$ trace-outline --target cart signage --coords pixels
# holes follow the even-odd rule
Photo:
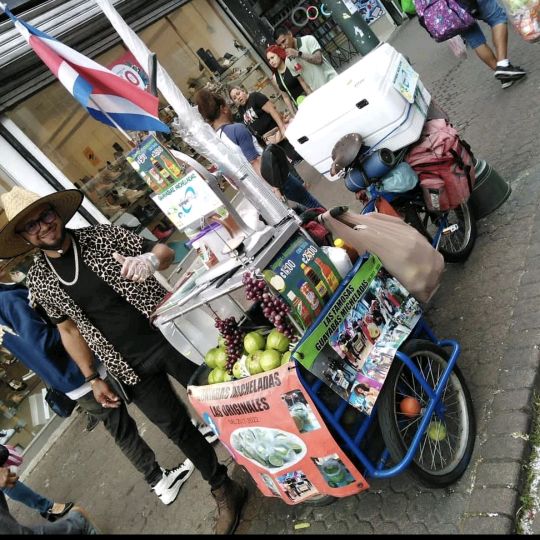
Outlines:
[[[185,172],[185,166],[180,165],[166,147],[161,144],[155,136],[151,135],[143,140],[137,147],[127,154],[126,159],[139,175],[156,193],[160,193],[166,190],[184,176]]]
[[[200,174],[193,170],[164,191],[160,193],[153,195],[152,199],[171,221],[180,230],[194,223],[198,223],[203,218],[210,214],[214,214],[217,210],[223,206],[223,202],[214,194]]]
[[[330,260],[320,248],[302,235],[297,235],[291,240],[263,273],[265,279],[268,283],[288,304],[291,309],[291,314],[299,326],[304,330],[313,322],[339,285],[340,277],[338,272]]]
[[[386,271],[377,257],[371,255],[333,302],[317,325],[309,329],[293,353],[293,357],[336,392],[344,400],[366,414],[370,415],[397,350],[409,335],[421,316],[421,309],[418,303],[399,282]]]
[[[205,386],[188,386],[188,394],[191,404],[218,436],[233,458],[249,472],[263,494],[283,499],[287,504],[294,505],[316,496],[325,495],[344,497],[356,494],[368,488],[367,482],[331,436],[315,405],[301,384],[293,364],[289,363],[277,369],[236,381]]]

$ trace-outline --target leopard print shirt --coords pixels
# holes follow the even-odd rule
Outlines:
[[[114,251],[126,256],[135,256],[142,253],[143,238],[121,227],[110,225],[98,225],[70,231],[77,240],[80,247],[80,255],[86,265],[127,301],[149,318],[156,307],[166,294],[166,290],[152,277],[141,283],[136,283],[120,277],[120,264],[112,256]],[[136,385],[140,380],[137,374],[105,338],[98,329],[93,326],[82,310],[70,297],[61,286],[56,275],[52,272],[45,259],[43,252],[39,251],[34,258],[34,262],[27,275],[30,302],[33,307],[37,304],[41,305],[53,320],[68,317],[76,324],[82,336],[96,356],[101,359],[109,371],[127,385]]]

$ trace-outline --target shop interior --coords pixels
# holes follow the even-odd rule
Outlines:
[[[124,226],[150,239],[166,243],[176,251],[175,264],[190,258],[186,235],[176,229],[150,198],[152,191],[125,159],[133,145],[118,131],[95,120],[71,97],[59,82],[54,82],[15,107],[6,114],[90,201],[114,224]],[[227,86],[233,84],[266,93],[279,109],[284,109],[278,91],[271,82],[269,69],[236,28],[214,3],[207,0],[194,0],[143,30],[140,35],[188,99],[204,85],[227,95]],[[0,350],[0,441],[26,448],[53,415],[44,400],[46,388],[39,379],[6,351]],[[95,59],[101,64],[110,67],[120,65],[145,83],[146,75],[123,45],[117,45]],[[162,142],[193,157],[207,169],[211,164],[173,134]],[[24,257],[13,266],[13,279],[23,280],[32,258]],[[172,110],[162,101],[159,117],[169,124],[174,118]],[[0,192],[7,192],[15,183],[0,170]],[[129,132],[136,144],[148,133]],[[176,271],[167,276],[172,284],[182,274]],[[0,214],[0,225],[6,221],[2,210]]]
[[[66,91],[59,82],[55,82],[7,112],[7,116],[44,152],[73,184],[82,190],[85,194],[113,224],[122,225],[150,239],[165,242],[176,251],[176,264],[188,254],[185,234],[176,229],[149,197],[152,191],[124,158],[133,145],[119,131],[94,120]],[[273,85],[269,68],[230,21],[213,2],[206,0],[193,0],[142,31],[140,35],[188,99],[199,89],[206,86],[227,96],[227,86],[242,85],[249,91],[255,90],[266,93],[279,109],[283,109],[279,92]],[[147,76],[123,45],[118,44],[95,59],[98,63],[112,68],[119,64],[125,69],[129,69],[143,84],[147,82]],[[166,144],[191,156],[207,168],[211,165],[180,139],[173,135],[161,140]],[[170,123],[175,119],[172,111],[163,101],[159,114],[163,121]],[[135,144],[146,137],[147,133],[129,132]]]

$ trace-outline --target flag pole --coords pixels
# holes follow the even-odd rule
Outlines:
[[[113,126],[119,130],[133,147],[137,146],[136,145],[135,141],[114,119],[95,102],[90,95],[89,100],[95,108],[102,112],[107,119],[113,124]]]

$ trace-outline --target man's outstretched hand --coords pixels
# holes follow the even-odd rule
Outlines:
[[[121,273],[122,277],[135,282],[142,282],[144,281],[154,274],[155,270],[154,266],[151,261],[149,253],[142,254],[134,257],[129,256],[127,257],[115,252],[112,257],[119,263],[122,264]]]

